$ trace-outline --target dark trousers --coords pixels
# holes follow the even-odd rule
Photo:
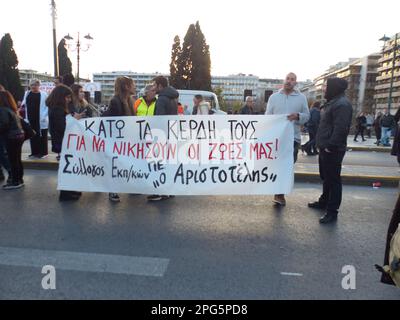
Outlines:
[[[10,165],[6,151],[6,138],[1,136],[0,137],[0,171],[2,166],[3,167],[9,172],[10,170]]]
[[[341,174],[342,164],[345,152],[336,152],[328,153],[324,150],[320,150],[319,157],[319,164],[320,176],[323,182],[323,193],[319,200],[320,203],[327,206],[327,213],[337,215],[342,199],[342,187]]]
[[[375,131],[376,137],[378,142],[380,142],[381,138],[381,135],[382,131],[380,127],[375,127]]]
[[[8,139],[7,142],[7,151],[11,169],[11,175],[12,183],[18,183],[22,182],[24,173],[24,171],[21,158],[22,147],[24,140],[22,139]]]
[[[364,139],[365,141],[364,136],[364,132],[365,128],[363,127],[358,127],[357,130],[357,132],[354,138],[354,140],[357,140],[358,136],[361,135],[363,141]]]
[[[317,134],[316,130],[309,130],[309,140],[304,146],[304,150],[305,150],[307,154],[315,154],[317,153],[316,142],[316,134]]]
[[[39,131],[34,137],[30,139],[31,153],[32,155],[37,156],[41,156],[48,155],[48,131],[47,129],[45,130],[41,130],[40,134],[39,135]]]

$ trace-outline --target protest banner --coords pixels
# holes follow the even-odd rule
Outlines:
[[[274,116],[258,116],[176,116],[95,118],[77,120],[68,115],[59,169],[58,189],[62,190],[169,195],[249,195],[288,194],[293,190],[294,174],[293,152],[294,132],[293,124],[284,115]]]

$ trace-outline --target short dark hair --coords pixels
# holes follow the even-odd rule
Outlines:
[[[164,88],[168,87],[168,79],[166,77],[162,76],[158,76],[153,79],[153,80],[157,86],[160,85]]]
[[[198,94],[199,95],[195,95],[195,98],[198,100],[203,101],[204,100],[203,96]]]
[[[65,98],[69,95],[73,96],[72,95],[72,90],[68,87],[62,84],[54,88],[46,100],[46,104],[49,108],[62,107],[68,114],[68,108],[66,104]]]

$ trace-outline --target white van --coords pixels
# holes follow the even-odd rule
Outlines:
[[[183,106],[187,106],[189,111],[191,115],[193,111],[194,104],[193,100],[196,95],[202,95],[205,101],[209,102],[211,106],[211,110],[212,110],[214,114],[226,114],[224,111],[220,110],[218,99],[215,93],[209,91],[191,90],[178,90],[179,94],[179,98],[178,100]]]

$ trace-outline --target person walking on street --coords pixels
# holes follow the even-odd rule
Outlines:
[[[386,146],[391,147],[390,140],[392,129],[396,124],[395,117],[389,113],[387,108],[385,108],[382,116],[380,120],[380,125],[382,129],[382,133],[381,144],[384,146]]]
[[[134,104],[132,96],[136,94],[136,85],[133,79],[126,77],[118,77],[115,82],[115,90],[114,95],[110,102],[108,109],[103,113],[102,117],[114,117],[131,116],[135,116]],[[120,196],[116,193],[109,193],[109,200],[112,202],[120,202]]]
[[[372,129],[374,122],[374,118],[373,114],[369,113],[367,113],[366,116],[366,127],[368,138],[371,139]]]
[[[382,115],[382,113],[380,112],[378,112],[374,121],[373,125],[376,137],[376,142],[373,144],[376,144],[378,147],[380,144],[381,139],[382,135],[382,132],[380,122]]]
[[[366,129],[367,121],[367,120],[363,112],[361,112],[356,119],[356,130],[357,130],[354,138],[354,142],[358,142],[357,138],[360,134],[364,143],[366,140],[364,137],[364,130]]]
[[[310,119],[310,114],[307,100],[305,96],[296,89],[297,81],[297,76],[293,73],[289,73],[286,77],[284,83],[284,87],[278,92],[272,95],[269,100],[267,106],[266,115],[277,115],[286,114],[289,121],[293,122],[295,134],[294,149],[294,154],[293,156],[295,164],[298,156],[298,151],[301,144],[301,127]],[[273,203],[278,206],[285,206],[286,204],[285,195],[274,195]]]
[[[351,103],[344,94],[349,84],[346,80],[339,78],[331,78],[327,80],[327,86],[325,94],[325,98],[328,102],[324,105],[317,137],[317,146],[320,150],[319,155],[319,165],[320,177],[323,182],[323,192],[318,201],[307,204],[311,208],[326,210],[326,214],[320,219],[320,224],[326,224],[331,223],[337,220],[338,212],[342,199],[342,189],[341,172],[343,159],[345,155],[347,147],[347,140],[350,130],[352,119],[353,109]]]
[[[3,190],[14,190],[24,187],[24,182],[23,178],[24,172],[21,158],[22,146],[25,139],[25,135],[22,126],[21,121],[23,121],[18,114],[17,105],[11,93],[7,91],[0,91],[0,136],[4,136],[10,167],[10,177],[5,185],[3,186]]]
[[[320,101],[315,101],[310,111],[310,119],[305,125],[308,131],[309,135],[309,141],[305,144],[302,147],[302,151],[305,152],[309,156],[317,155],[318,153],[316,146],[316,136],[318,129],[320,121]]]
[[[37,133],[34,137],[30,139],[31,153],[30,158],[38,158],[43,159],[48,156],[48,108],[46,104],[47,94],[40,90],[40,81],[34,78],[30,83],[30,90],[26,92],[21,105],[25,107],[25,120],[29,123],[33,130]]]
[[[252,96],[247,96],[246,99],[245,104],[240,110],[239,114],[244,115],[250,115],[254,114],[254,101]]]

